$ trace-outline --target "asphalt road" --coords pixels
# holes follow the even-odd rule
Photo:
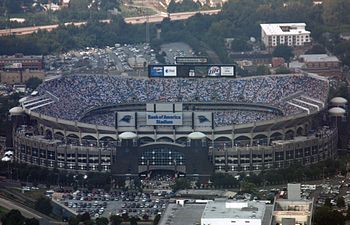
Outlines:
[[[134,24],[142,24],[146,22],[153,23],[161,22],[164,18],[168,17],[172,20],[184,20],[198,13],[212,15],[212,14],[216,14],[220,12],[220,10],[207,10],[205,11],[186,12],[169,14],[164,13],[150,16],[146,16],[136,17],[125,18],[125,22],[127,23]],[[52,24],[54,25],[49,25],[37,26],[17,28],[0,30],[0,36],[17,35],[25,35],[34,33],[38,31],[39,30],[45,30],[50,32],[51,31],[58,28],[60,24]],[[84,21],[86,22],[68,22],[63,25],[69,26],[68,25],[78,26],[78,27],[86,24],[88,22]],[[103,22],[108,23],[111,21],[107,20],[102,20],[99,22]]]

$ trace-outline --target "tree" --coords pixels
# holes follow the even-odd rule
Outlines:
[[[103,217],[100,217],[96,219],[96,225],[108,225],[109,222],[107,218]]]
[[[253,48],[249,45],[248,45],[247,41],[241,38],[236,38],[238,39],[234,39],[231,43],[231,50],[234,51],[239,52],[251,50]]]
[[[238,185],[238,183],[236,179],[232,176],[228,174],[216,173],[209,178],[215,187],[233,187]]]
[[[153,221],[153,225],[158,225],[159,222],[161,217],[159,214],[157,214],[154,219]]]
[[[252,193],[256,191],[256,185],[252,183],[244,181],[242,183],[241,181],[240,190],[240,191],[248,193]]]
[[[36,89],[42,82],[42,80],[36,77],[32,77],[28,79],[25,83],[27,88],[30,88],[32,90]]]
[[[40,225],[39,221],[35,218],[26,218],[25,221],[25,225]]]
[[[274,50],[272,54],[275,57],[283,57],[287,63],[288,62],[289,62],[292,57],[294,57],[293,50],[291,47],[284,45],[281,45],[277,46]]]
[[[331,208],[332,207],[331,200],[330,198],[326,198],[325,201],[324,207],[325,206]]]
[[[348,203],[346,214],[346,220],[349,220],[350,218],[350,206]]]
[[[148,221],[149,219],[149,215],[148,214],[144,214],[142,217],[143,220]]]
[[[4,4],[5,8],[6,10],[7,8],[8,13],[17,13],[21,12],[21,1],[19,0],[5,0],[3,4]]]
[[[323,46],[319,44],[316,44],[312,46],[312,48],[306,51],[306,54],[326,54],[326,50],[325,50],[324,46]]]
[[[264,65],[259,65],[258,67],[257,65],[256,74],[257,75],[269,75],[270,73],[270,71],[268,67]]]
[[[25,219],[25,217],[19,212],[21,211],[15,210],[11,210],[1,218],[1,221],[3,225],[24,225]]]
[[[291,71],[287,68],[283,66],[279,67],[275,70],[276,74],[289,74]]]
[[[172,185],[172,188],[174,192],[182,189],[187,189],[191,187],[189,180],[185,178],[177,178],[174,185]]]
[[[50,215],[52,211],[52,209],[51,200],[49,198],[45,197],[43,197],[39,198],[35,203],[35,207],[34,205],[35,210],[36,210],[46,215]]]
[[[315,211],[313,218],[313,224],[318,225],[331,225],[329,224],[336,225],[344,225],[345,223],[345,217],[339,212],[328,207],[324,206],[323,207],[317,208]]]
[[[130,220],[130,225],[137,225],[137,219],[135,217],[131,217]]]
[[[350,0],[324,0],[323,3],[323,12],[322,17],[326,25],[338,25],[350,22],[350,17],[348,12],[350,11]]]
[[[338,196],[336,203],[337,207],[341,208],[345,207],[345,202],[344,198],[340,196],[339,198]]]
[[[110,217],[110,221],[112,225],[119,225],[121,224],[123,220],[121,216],[117,215],[113,215],[111,216]]]

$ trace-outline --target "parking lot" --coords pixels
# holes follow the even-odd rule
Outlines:
[[[108,217],[111,215],[118,215],[127,214],[135,217],[153,219],[155,215],[160,214],[166,209],[168,202],[162,195],[152,195],[147,193],[135,192],[119,192],[107,193],[98,189],[97,191],[91,192],[77,191],[73,193],[67,193],[61,194],[59,198],[56,199],[59,203],[69,208],[78,214],[82,214],[88,212],[90,216],[96,218],[101,216]]]
[[[132,72],[136,69],[149,64],[158,64],[155,52],[148,43],[136,44],[126,44],[122,45],[117,43],[113,46],[108,46],[105,48],[98,48],[88,47],[84,49],[72,51],[58,55],[49,55],[44,57],[45,70],[50,74],[63,74],[75,72],[94,73],[127,73]]]
[[[194,56],[194,53],[191,47],[185,43],[179,42],[175,42],[173,43],[165,44],[161,45],[161,51],[165,52],[166,53],[165,60],[166,64],[175,64],[175,61],[176,57],[183,57]]]

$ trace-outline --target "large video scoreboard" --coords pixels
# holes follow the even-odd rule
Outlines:
[[[154,78],[161,78],[182,77],[227,77],[236,78],[236,70],[235,65],[209,65],[197,64],[195,65],[148,65],[148,71],[149,77]]]

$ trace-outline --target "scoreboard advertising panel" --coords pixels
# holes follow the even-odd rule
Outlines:
[[[235,65],[203,65],[197,64],[199,65],[148,65],[149,78],[153,78],[160,77],[158,78],[183,77],[228,77],[235,78],[236,74]]]
[[[147,112],[146,115],[146,121],[147,125],[182,125],[183,120],[182,113],[182,112],[173,113],[169,112],[155,112],[157,113],[151,112]]]

